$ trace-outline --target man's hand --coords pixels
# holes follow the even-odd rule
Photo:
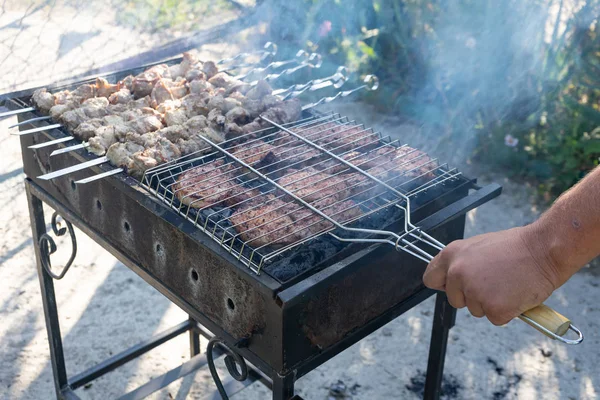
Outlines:
[[[543,243],[538,239],[534,228],[530,226],[476,236],[469,239],[453,242],[436,256],[429,265],[423,278],[425,285],[433,289],[446,291],[450,304],[456,308],[468,307],[471,314],[477,317],[486,316],[494,325],[503,325],[524,312],[542,303],[561,283],[556,273],[557,268],[549,257]]]

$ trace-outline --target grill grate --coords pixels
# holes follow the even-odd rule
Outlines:
[[[207,141],[207,147],[201,151],[147,171],[141,182],[151,192],[207,234],[256,273],[265,265],[291,249],[327,234],[341,241],[393,243],[423,260],[422,250],[413,242],[424,238],[410,223],[410,198],[423,193],[433,187],[458,179],[460,172],[439,164],[425,153],[397,142],[338,114],[312,117],[279,127],[266,129],[218,144]],[[398,214],[398,209],[405,216],[405,231],[393,240],[388,232],[365,228],[369,219],[380,214]]]

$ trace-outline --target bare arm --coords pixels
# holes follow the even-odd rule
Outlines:
[[[600,166],[574,187],[563,194],[539,220],[530,225],[477,236],[452,243],[432,260],[424,275],[424,283],[431,288],[446,291],[450,302],[456,308],[468,307],[470,312],[477,317],[487,316],[492,323],[499,325],[506,323],[520,314],[540,304],[556,289],[566,282],[570,277],[587,263],[600,254]]]

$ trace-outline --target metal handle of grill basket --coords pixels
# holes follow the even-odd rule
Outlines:
[[[520,319],[553,340],[557,340],[565,344],[574,345],[580,344],[584,338],[582,332],[567,318],[551,308],[542,304],[525,312],[519,316]],[[444,245],[423,232],[420,233],[428,239],[425,242],[441,250],[445,247]],[[566,338],[565,334],[570,330],[577,334],[577,339],[572,339]],[[418,254],[424,256],[423,261],[426,257],[430,262],[434,257],[423,251]],[[396,246],[397,251],[407,250],[405,246],[401,247],[397,241]]]

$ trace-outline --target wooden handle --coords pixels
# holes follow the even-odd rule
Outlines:
[[[571,324],[571,321],[551,308],[543,304],[542,304],[522,314],[550,331],[559,336],[564,336],[567,332]],[[522,320],[552,339],[552,337],[525,319]]]

